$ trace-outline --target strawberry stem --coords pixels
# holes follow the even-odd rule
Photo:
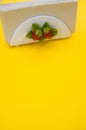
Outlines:
[[[36,35],[40,37],[42,36],[42,30],[38,29],[40,30],[36,30]]]

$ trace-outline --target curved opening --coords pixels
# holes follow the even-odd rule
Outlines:
[[[71,33],[71,32],[67,25],[61,20],[60,19],[53,16],[35,16],[37,17],[33,17],[27,20],[17,27],[17,28],[13,34],[11,39],[10,44],[11,46],[15,46],[25,44],[36,42],[35,40],[27,38],[26,36],[28,32],[29,31],[30,31],[33,24],[35,23],[42,27],[45,22],[48,22],[51,27],[56,29],[57,30],[58,30],[57,36],[56,34],[54,37],[51,38],[53,39],[57,39],[70,37]],[[47,40],[51,40],[52,39],[47,39]]]

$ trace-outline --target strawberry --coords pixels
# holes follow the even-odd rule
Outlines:
[[[35,40],[41,40],[42,38],[42,31],[40,30],[34,30],[36,31],[32,32],[32,39]]]
[[[44,39],[50,39],[57,34],[57,30],[55,28],[51,28],[49,24],[49,23],[46,22],[43,26],[42,28],[43,32]]]
[[[27,33],[26,37],[30,39],[36,40],[40,41],[46,39],[50,39],[56,35],[57,35],[57,29],[55,28],[50,28],[52,27],[48,24],[50,23],[45,22],[43,26],[41,27],[37,24],[36,23],[32,24],[32,26],[31,30]]]
[[[48,28],[45,28],[43,32],[43,35],[45,39],[51,39],[53,36],[53,30]]]
[[[32,26],[31,31],[28,32],[26,36],[27,38],[35,40],[42,40],[42,34],[43,36],[42,31],[42,30],[40,26],[37,24],[36,23],[32,24]]]

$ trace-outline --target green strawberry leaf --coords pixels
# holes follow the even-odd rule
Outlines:
[[[45,22],[42,27],[42,29],[47,28],[45,27],[51,28],[48,22]]]
[[[32,32],[33,32],[38,29],[42,29],[41,28],[38,24],[34,23],[33,25],[32,23]]]
[[[47,34],[47,32],[48,34],[51,29],[52,28],[46,27],[45,27],[43,30],[43,32]]]
[[[40,37],[43,35],[42,32],[42,30],[38,29],[40,30],[36,30],[36,35]]]
[[[52,28],[53,30],[53,36],[57,35],[58,32],[56,28]]]
[[[29,31],[26,36],[27,38],[31,39],[32,37],[32,31]]]

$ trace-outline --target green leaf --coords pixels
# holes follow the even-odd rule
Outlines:
[[[52,28],[46,27],[43,29],[43,33],[44,32],[47,34],[51,29]]]
[[[31,39],[32,37],[32,31],[29,31],[26,36],[27,38]]]
[[[53,36],[57,35],[58,32],[56,28],[53,28]]]
[[[33,32],[38,29],[42,29],[41,28],[38,24],[34,23],[33,25],[32,23],[32,32]]]
[[[42,30],[38,29],[40,30],[36,30],[36,35],[40,37],[43,35],[42,32]]]
[[[45,27],[51,28],[48,22],[45,22],[42,27],[42,29],[47,28]]]

